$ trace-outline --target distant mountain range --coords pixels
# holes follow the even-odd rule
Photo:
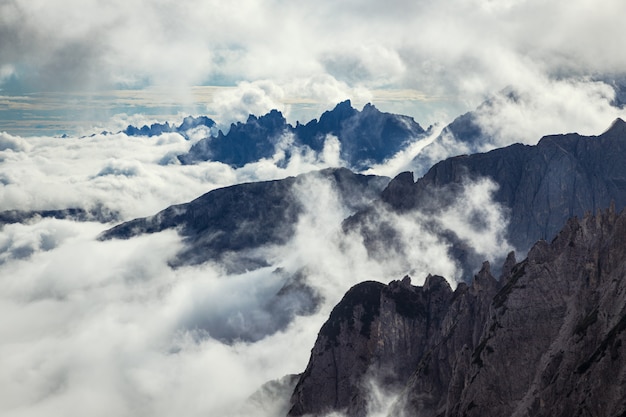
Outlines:
[[[214,121],[206,116],[192,117],[194,116],[186,116],[179,126],[172,125],[168,122],[162,123],[156,123],[149,125],[145,125],[139,128],[132,125],[129,125],[121,132],[129,136],[146,136],[150,137],[154,136],[158,136],[164,133],[178,133],[188,139],[188,132],[199,127],[204,127],[210,129],[214,128],[216,124]]]
[[[193,145],[189,153],[179,156],[179,160],[185,164],[209,160],[218,161],[237,167],[266,158],[272,158],[280,148],[285,151],[285,162],[296,152],[311,152],[319,154],[335,140],[340,147],[339,156],[351,168],[359,171],[384,161],[426,134],[423,128],[411,117],[381,112],[369,103],[360,111],[353,108],[349,99],[337,105],[333,110],[324,112],[318,120],[314,119],[305,124],[297,123],[295,127],[287,123],[281,112],[274,110],[263,116],[258,117],[251,115],[245,123],[232,124],[227,134],[221,132],[215,137],[206,138]]]
[[[506,215],[506,239],[521,253],[525,253],[537,239],[551,239],[568,218],[605,208],[612,202],[620,209],[626,207],[626,130],[626,122],[618,118],[607,131],[598,136],[584,136],[573,134],[546,136],[535,146],[517,144],[485,153],[453,157],[437,163],[422,177],[415,182],[411,173],[401,173],[387,185],[388,178],[354,174],[346,169],[325,170],[316,175],[331,181],[354,214],[343,223],[346,230],[360,230],[374,257],[394,248],[394,230],[381,219],[386,209],[401,214],[416,210],[433,216],[460,196],[468,180],[490,179],[497,187],[493,195],[493,202],[499,204]],[[189,203],[170,207],[154,216],[124,223],[104,233],[101,238],[128,238],[139,234],[156,232],[176,227],[186,238],[189,247],[174,260],[175,264],[201,263],[210,260],[222,259],[225,253],[239,253],[268,244],[281,244],[286,242],[301,211],[296,201],[290,197],[290,189],[307,175],[296,178],[239,185],[212,191]],[[450,230],[440,230],[441,239],[449,242],[452,253],[465,269],[465,279],[472,279],[474,266],[483,261],[477,253]],[[479,225],[481,219],[478,213],[468,213],[467,221]]]

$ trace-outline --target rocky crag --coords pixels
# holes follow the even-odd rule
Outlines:
[[[551,243],[541,240],[532,247],[526,259],[517,263],[512,253],[508,256],[499,279],[493,277],[487,262],[469,285],[461,282],[454,291],[442,277],[429,276],[422,287],[412,286],[408,278],[385,285],[373,282],[364,282],[352,288],[335,308],[319,334],[306,369],[301,376],[291,397],[289,416],[318,415],[338,410],[350,416],[365,416],[369,399],[368,382],[374,380],[391,392],[400,393],[389,415],[398,416],[626,416],[626,331],[626,211],[616,215],[614,206],[597,214],[571,218]]]

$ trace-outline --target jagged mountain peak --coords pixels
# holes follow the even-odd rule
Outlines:
[[[361,171],[388,159],[425,134],[424,129],[411,117],[381,112],[369,103],[360,112],[353,107],[350,99],[339,103],[331,110],[324,112],[318,120],[314,119],[305,124],[297,123],[295,127],[287,122],[281,112],[274,110],[260,117],[250,115],[245,123],[241,122],[232,125],[227,133],[219,132],[217,138],[210,137],[195,143],[187,154],[180,155],[178,159],[185,164],[210,160],[222,162],[236,167],[274,156],[279,148],[284,153],[285,163],[292,155],[300,153],[322,153],[328,137],[333,135],[340,143],[340,158],[348,167]],[[292,134],[289,148],[285,150],[280,139],[285,134]]]
[[[626,134],[626,123],[622,118],[618,117],[611,124],[608,129],[599,136],[615,136],[613,135],[625,136]]]
[[[499,283],[491,274],[487,261],[470,286],[461,282],[453,293],[443,278],[430,276],[422,287],[411,286],[407,278],[384,285],[370,282],[356,285],[332,312],[341,311],[341,315],[333,317],[333,343],[327,344],[327,335],[321,332],[311,354],[309,363],[292,394],[289,416],[315,415],[339,411],[351,417],[365,415],[371,397],[366,388],[374,378],[382,391],[401,393],[388,415],[418,415],[427,417],[518,416],[626,415],[626,405],[623,400],[626,366],[626,280],[623,275],[626,268],[626,210],[617,215],[613,206],[594,215],[570,218],[552,242],[538,241],[524,260],[508,267]],[[514,254],[509,253],[506,263],[514,262]],[[368,295],[359,301],[356,296],[365,291]]]
[[[196,117],[192,116],[186,116],[178,127],[167,122],[163,123],[154,123],[150,125],[145,125],[140,128],[132,125],[129,125],[121,132],[129,136],[157,136],[166,133],[177,132],[187,139],[187,133],[189,130],[203,126],[209,129],[213,128],[217,125],[213,120],[206,116],[200,116]]]

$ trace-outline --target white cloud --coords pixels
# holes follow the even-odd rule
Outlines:
[[[17,152],[30,150],[30,146],[27,141],[22,138],[18,136],[11,135],[5,132],[0,132],[0,152],[7,151],[7,150]]]
[[[349,287],[368,278],[388,282],[410,271],[418,283],[429,271],[455,277],[455,262],[447,259],[445,246],[419,224],[420,217],[399,217],[394,220],[402,233],[401,242],[408,249],[401,255],[378,260],[370,259],[359,236],[341,232],[341,222],[349,213],[328,183],[312,179],[301,183],[296,195],[307,209],[291,241],[283,247],[262,248],[271,266],[240,275],[226,275],[217,264],[173,270],[166,263],[183,245],[174,231],[120,241],[101,242],[94,239],[107,225],[50,219],[5,226],[0,230],[0,313],[13,319],[0,323],[0,385],[8,387],[0,398],[1,412],[24,416],[63,415],[225,415],[235,413],[241,403],[265,381],[303,371],[318,331],[334,305]],[[157,164],[163,153],[188,145],[174,135],[160,142],[147,138],[128,138],[122,134],[87,138],[27,138],[32,147],[25,152],[8,152],[1,168],[12,180],[1,188],[5,208],[47,208],[51,204],[64,207],[98,201],[122,210],[124,215],[151,214],[176,200],[189,199],[216,184],[295,174],[337,161],[338,148],[330,137],[323,162],[303,154],[287,167],[277,168],[272,160],[263,161],[235,170],[213,162],[193,167]],[[281,331],[267,324],[264,306],[289,276],[305,268],[307,284],[323,297],[323,303],[314,315],[296,318]],[[269,333],[254,343],[223,344],[211,337],[211,331],[251,332],[254,328]],[[273,273],[280,266],[284,275]],[[104,170],[111,175],[96,175]]]

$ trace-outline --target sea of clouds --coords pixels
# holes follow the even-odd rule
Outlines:
[[[599,134],[624,110],[612,106],[615,91],[601,79],[620,76],[626,69],[626,55],[620,52],[626,2],[610,0],[601,5],[591,1],[506,0],[300,2],[137,1],[62,0],[53,2],[9,0],[0,3],[0,108],[52,110],[23,96],[24,92],[82,92],[97,96],[100,90],[159,88],[173,101],[193,104],[192,86],[231,85],[214,95],[207,111],[222,126],[277,108],[289,117],[297,113],[296,103],[310,106],[304,123],[347,97],[364,102],[376,98],[375,90],[423,91],[426,100],[461,104],[470,110],[489,99],[476,113],[478,122],[494,139],[481,150],[516,142],[535,144],[543,135],[572,132]],[[432,226],[452,230],[487,259],[505,255],[510,249],[503,235],[507,213],[490,199],[495,185],[487,180],[466,183],[465,193],[445,207],[426,227],[422,213],[383,214],[399,233],[398,250],[371,258],[359,234],[343,233],[341,223],[350,213],[328,184],[311,180],[295,192],[305,208],[292,239],[284,246],[263,248],[269,266],[240,274],[229,274],[218,263],[172,269],[167,262],[185,245],[174,230],[127,240],[97,241],[98,235],[115,224],[32,218],[27,223],[5,224],[0,229],[0,414],[13,416],[193,416],[246,415],[241,404],[265,382],[303,371],[320,327],[349,286],[368,279],[386,282],[410,274],[418,285],[428,273],[444,275],[454,287],[460,271],[446,244],[432,233]],[[237,169],[215,162],[184,166],[174,162],[204,135],[201,131],[188,140],[173,132],[156,137],[128,137],[120,133],[65,137],[0,135],[0,210],[104,209],[117,215],[117,222],[153,214],[219,187],[250,181],[277,179],[341,164],[337,140],[328,139],[324,154],[298,153],[285,164],[280,148],[275,156]],[[392,177],[404,170],[424,171],[428,167],[413,165],[417,153],[428,152],[428,161],[468,152],[466,144],[440,133],[460,106],[436,106],[425,101],[417,122],[434,126],[431,135],[368,172]],[[314,314],[297,316],[278,330],[266,324],[274,318],[263,307],[293,273],[306,269],[306,282],[323,300]],[[84,134],[165,120],[139,114],[118,115],[110,102],[104,112],[110,117]],[[268,329],[254,342],[242,340],[226,343],[211,335],[203,323],[246,331]],[[372,380],[372,416],[384,415],[393,398]],[[286,405],[284,397],[271,398],[254,415],[280,416]],[[464,222],[468,210],[481,222]]]

